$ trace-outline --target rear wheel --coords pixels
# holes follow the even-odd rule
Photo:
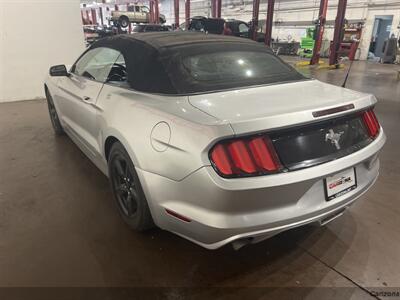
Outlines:
[[[54,131],[56,134],[57,135],[63,135],[64,133],[64,131],[61,124],[55,107],[54,102],[47,88],[46,88],[45,92],[47,101],[50,118]]]
[[[120,214],[124,221],[133,229],[139,231],[143,231],[154,227],[154,225],[148,205],[137,174],[133,164],[127,152],[120,142],[115,142],[111,149],[108,162],[109,177],[115,201]]]
[[[123,28],[125,28],[129,26],[129,21],[128,17],[124,16],[122,16],[118,19],[120,20],[118,21],[120,26]]]

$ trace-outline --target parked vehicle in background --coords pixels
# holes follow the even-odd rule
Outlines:
[[[233,19],[229,19],[225,22],[232,32],[232,35],[239,37],[247,38],[251,38],[250,29],[251,29],[249,23],[244,22],[244,21]],[[264,42],[265,38],[265,34],[261,32],[257,31],[256,36],[256,41],[259,42]]]
[[[174,29],[177,30],[186,30],[186,22],[181,23],[177,28]]]
[[[97,26],[89,25],[85,25],[83,26],[84,36],[85,40],[88,45],[92,44],[95,41],[99,38],[99,34],[96,29]]]
[[[156,24],[140,24],[132,26],[132,28],[131,33],[148,32],[155,32],[166,31],[170,31],[170,29],[168,26]]]
[[[88,25],[84,25],[83,28],[85,40],[87,45],[91,45],[94,42],[100,39],[105,37],[114,35],[115,33],[115,29],[114,31],[113,27],[108,26]]]
[[[245,22],[240,20],[230,19],[225,20],[221,18],[209,18],[200,16],[196,16],[191,19],[189,27],[189,30],[196,31],[203,31],[209,33],[218,34],[222,34],[224,29],[224,24],[226,24],[228,28],[232,31],[232,35],[234,36],[246,38],[251,38],[250,32],[250,28],[249,24]],[[257,42],[264,42],[265,36],[262,32],[257,32]]]
[[[147,6],[136,4],[129,4],[126,11],[119,11],[121,10],[111,12],[111,20],[115,25],[119,25],[124,28],[128,26],[130,22],[131,23],[150,23],[150,10]],[[160,14],[159,22],[163,24],[167,21],[164,14]]]
[[[192,31],[198,31],[210,33],[215,34],[222,34],[225,21],[224,19],[220,18],[211,18],[200,16],[196,16],[190,19],[189,30]]]

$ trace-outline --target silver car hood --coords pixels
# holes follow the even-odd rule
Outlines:
[[[360,110],[376,103],[376,98],[372,95],[358,92],[344,88],[324,83],[317,80],[307,80],[303,81],[250,88],[215,93],[189,96],[189,102],[195,107],[206,113],[219,119],[224,122],[230,123],[235,133],[239,134],[277,128],[282,128],[296,124],[302,124],[317,120],[312,114],[312,112],[323,109],[327,109],[347,104],[354,104],[352,111]],[[333,116],[347,114],[352,110],[336,113],[336,114],[318,118],[319,121]]]

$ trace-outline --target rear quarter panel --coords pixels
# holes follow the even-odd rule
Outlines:
[[[128,152],[135,166],[140,169],[167,177],[173,180],[181,180],[204,165],[202,155],[211,142],[223,136],[231,136],[233,132],[229,124],[220,121],[204,113],[190,105],[186,96],[164,96],[142,93],[111,85],[105,84],[96,105],[102,110],[98,117],[102,133],[98,140],[103,146],[108,136],[113,136],[120,140]],[[157,140],[151,138],[154,126],[162,122],[168,124],[170,131],[170,137],[164,136]],[[166,145],[165,151],[159,151],[155,149]]]

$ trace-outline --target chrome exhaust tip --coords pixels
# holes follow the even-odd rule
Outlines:
[[[236,251],[249,244],[252,243],[253,239],[254,238],[250,237],[248,238],[244,238],[236,240],[231,243],[234,250]]]
[[[339,210],[318,221],[319,225],[320,226],[324,226],[337,218],[341,216],[342,216],[345,211],[347,207]]]

